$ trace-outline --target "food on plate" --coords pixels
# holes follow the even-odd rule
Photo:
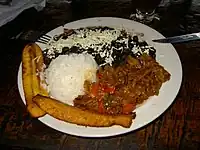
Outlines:
[[[39,95],[38,95],[34,97],[33,100],[40,108],[50,115],[60,120],[72,123],[79,125],[95,127],[108,127],[114,125],[120,125],[126,128],[130,127],[132,123],[132,115],[119,115],[115,116],[111,115],[107,115],[101,114],[86,110],[83,110],[73,106],[66,104],[63,103],[51,98]]]
[[[142,40],[142,34],[135,34],[127,32],[126,30],[108,27],[87,27],[78,29],[65,29],[63,34],[57,35],[48,43],[43,51],[35,44],[30,45],[23,51],[28,53],[26,57],[23,54],[23,79],[26,102],[32,109],[28,110],[32,113],[42,111],[58,119],[63,121],[80,125],[95,127],[106,127],[114,125],[120,125],[127,128],[131,127],[132,121],[136,115],[135,109],[146,101],[150,96],[158,95],[162,84],[170,80],[170,73],[156,61],[156,51],[154,47],[148,45],[146,41]],[[32,116],[40,117],[40,114]],[[24,59],[28,59],[25,64]],[[32,75],[27,76],[27,72]]]
[[[48,66],[52,59],[54,59],[60,55],[63,54],[67,55],[73,53],[79,53],[77,54],[86,53],[92,55],[96,61],[99,66],[103,66],[107,64],[111,65],[119,63],[125,60],[126,57],[131,54],[131,55],[136,57],[141,55],[141,54],[145,53],[149,55],[155,59],[156,51],[154,47],[147,44],[147,42],[142,39],[142,34],[136,33],[138,34],[130,33],[124,29],[120,29],[108,27],[85,27],[87,28],[73,29],[66,29],[63,31],[67,34],[62,34],[53,39],[47,44],[45,50],[44,48],[45,64]]]
[[[98,66],[92,56],[88,54],[72,54],[68,55],[59,55],[56,59],[52,60],[49,66],[45,71],[46,79],[48,86],[49,95],[50,95],[54,98],[59,100],[65,103],[72,104],[73,104],[73,100],[78,96],[76,95],[83,95],[84,93],[84,87],[83,85],[85,80],[92,81],[90,82],[95,82],[96,80],[96,72],[98,68]]]
[[[145,102],[150,96],[158,95],[162,84],[170,79],[170,74],[160,65],[156,61],[156,51],[154,47],[148,45],[146,41],[142,40],[142,34],[132,34],[122,29],[106,27],[86,27],[88,28],[72,29],[65,29],[64,33],[58,35],[51,41],[47,44],[45,49],[43,52],[45,57],[44,62],[47,67],[47,71],[46,75],[48,87],[54,87],[52,88],[48,88],[49,94],[51,97],[63,102],[73,105],[78,108],[102,114],[111,115],[131,115],[135,109]],[[99,68],[93,69],[92,76],[96,76],[96,79],[92,81],[83,77],[78,88],[71,83],[77,84],[77,80],[74,81],[73,78],[80,79],[75,71],[77,67],[75,64],[82,67],[85,62],[79,62],[78,57],[86,54],[92,58],[92,56],[94,60],[90,62],[92,67],[92,62],[96,61]],[[70,86],[74,89],[81,89],[82,92],[75,92],[73,89],[74,95],[70,97],[70,91],[67,99],[57,95],[68,95],[64,92],[71,89]],[[77,59],[72,61],[73,60],[68,60],[71,55],[75,55]],[[62,55],[63,58],[65,54],[65,61],[58,61]],[[69,81],[69,76],[74,76]],[[52,69],[52,62],[54,65],[54,69]],[[67,82],[63,80],[67,78]],[[67,63],[64,66],[63,63]],[[51,76],[47,74],[53,74]]]
[[[47,93],[40,85],[40,81],[38,75],[37,76],[37,71],[39,68],[37,67],[37,63],[40,58],[41,52],[40,55],[37,51],[37,54],[34,45],[36,44],[27,44],[23,50],[22,55],[22,79],[24,92],[27,108],[27,109],[33,117],[40,117],[45,115],[45,112],[38,107],[32,100],[33,97],[38,94],[42,94],[46,95]]]
[[[170,79],[170,74],[152,58],[149,56],[144,54],[137,59],[130,56],[128,56],[125,62],[118,66],[114,67],[107,65],[103,67],[100,67],[97,73],[98,78],[96,82],[85,81],[85,86],[86,94],[80,96],[74,100],[74,106],[85,109],[94,111],[99,113],[115,115],[122,114],[131,114],[136,107],[141,104],[151,96],[157,95],[159,94],[159,90],[162,84]]]
[[[76,56],[86,54],[92,56],[98,65],[99,67],[96,71],[96,82],[84,79],[85,82],[81,82],[82,88],[82,92],[74,94],[72,99],[74,99],[73,103],[66,100],[62,102],[66,102],[80,108],[86,109],[100,113],[111,114],[129,114],[151,96],[158,95],[161,85],[170,79],[170,74],[160,65],[156,61],[156,51],[154,47],[148,45],[146,41],[142,40],[142,34],[132,34],[122,29],[107,27],[88,27],[79,29],[69,30],[65,29],[64,33],[61,34],[48,43],[44,52],[45,60],[45,64],[51,68],[51,63],[55,61],[59,57],[65,55],[68,57],[68,55],[77,54]],[[54,84],[47,81],[48,85],[54,87],[56,92],[62,95],[63,91],[59,88],[61,84],[54,86],[57,81],[55,77],[48,76],[49,80],[54,82]],[[56,69],[56,75],[61,74],[63,78],[68,77],[62,73],[61,69]],[[62,101],[61,97],[56,97],[50,92],[50,96]],[[73,70],[67,67],[66,69],[71,76]],[[66,90],[69,85],[64,82],[62,84],[66,85]],[[75,68],[75,65],[70,64],[71,68]],[[59,68],[60,63],[54,68]],[[83,85],[85,89],[83,93]],[[76,64],[81,63],[77,61]],[[76,83],[76,82],[72,80],[70,81]],[[66,60],[66,66],[68,64]],[[64,67],[61,67],[64,71]],[[95,70],[93,74],[94,77]]]

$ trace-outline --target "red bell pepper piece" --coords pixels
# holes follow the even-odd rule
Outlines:
[[[124,114],[128,114],[132,112],[136,107],[134,104],[124,104],[123,108],[123,112]]]
[[[110,87],[106,85],[103,86],[103,90],[106,94],[107,93],[113,94],[115,90],[115,87],[110,86]]]
[[[91,89],[91,95],[92,97],[96,97],[98,93],[99,85],[97,82],[95,83],[93,83]]]

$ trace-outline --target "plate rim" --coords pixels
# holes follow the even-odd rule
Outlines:
[[[167,104],[169,105],[165,107],[162,112],[157,113],[157,115],[152,118],[148,121],[144,123],[137,128],[135,129],[129,128],[124,130],[120,130],[120,132],[113,133],[111,134],[107,133],[98,135],[92,134],[87,134],[81,135],[81,133],[67,132],[54,127],[46,122],[42,119],[46,117],[38,118],[41,122],[50,127],[61,132],[76,136],[83,137],[108,137],[125,134],[131,132],[135,131],[143,127],[148,125],[153,122],[159,117],[166,112],[175,100],[180,90],[182,82],[183,71],[182,70],[182,64],[180,60],[180,58],[176,50],[173,46],[172,44],[168,44],[173,50],[173,52],[175,52],[177,56],[179,68],[180,68],[179,73],[180,76],[179,77],[180,79],[178,83],[177,82],[178,87],[174,93],[173,99]],[[87,18],[70,22],[62,26],[60,26],[50,31],[51,32],[61,27],[63,27],[70,24],[74,24],[79,22],[82,21],[84,22],[85,21],[96,19],[97,21],[100,20],[112,19],[119,20],[128,21],[133,23],[140,24],[146,28],[153,31],[160,36],[164,37],[163,35],[154,29],[148,26],[138,22],[131,20],[123,18],[113,17],[90,17],[92,18]],[[25,100],[23,92],[23,87],[21,83],[22,81],[23,80],[19,78],[23,75],[19,75],[22,71],[22,63],[20,63],[19,67],[17,80],[18,88],[20,95],[21,98],[24,104],[25,104]],[[95,128],[93,127],[86,127],[89,128]],[[47,35],[49,33],[48,31]],[[19,86],[21,85],[22,87]],[[134,119],[133,122],[134,124]],[[75,123],[74,125],[76,126]],[[39,45],[41,45],[40,43]],[[68,122],[67,124],[69,124]],[[110,128],[112,128],[111,126]],[[103,129],[102,127],[101,129]]]

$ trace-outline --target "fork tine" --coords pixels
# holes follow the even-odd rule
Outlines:
[[[37,40],[45,40],[49,41],[50,39],[45,37],[41,37]]]
[[[45,35],[42,36],[38,38],[41,39],[45,39],[50,40],[51,38],[51,36]]]
[[[50,35],[45,34],[44,36],[43,34],[43,37],[52,38]]]
[[[49,43],[46,41],[38,40],[36,42],[45,44]]]
[[[39,39],[36,41],[40,41],[47,42],[50,40],[46,39]]]
[[[48,35],[42,35],[42,36],[38,38],[37,42],[44,43],[42,44],[47,44],[51,39],[52,37]]]

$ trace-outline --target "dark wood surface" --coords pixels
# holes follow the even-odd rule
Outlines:
[[[183,70],[183,79],[180,91],[174,102],[167,111],[154,121],[146,126],[136,131],[123,135],[107,138],[85,138],[77,137],[62,133],[48,127],[36,119],[31,118],[27,112],[19,94],[17,86],[17,74],[19,65],[21,61],[21,56],[22,48],[27,43],[23,42],[6,40],[5,37],[10,37],[16,35],[20,32],[26,33],[31,30],[43,31],[46,32],[58,26],[74,20],[88,17],[101,16],[114,16],[128,18],[133,11],[130,1],[114,1],[88,0],[88,3],[78,4],[74,5],[65,3],[48,4],[44,11],[37,13],[33,10],[24,12],[18,19],[0,29],[1,37],[5,39],[1,42],[1,54],[0,65],[1,69],[0,80],[0,149],[16,149],[20,150],[24,149],[53,150],[99,150],[122,150],[135,149],[139,150],[146,149],[157,149],[168,150],[166,149],[196,150],[200,149],[200,41],[191,42],[174,45],[181,59]],[[184,9],[172,8],[159,9],[163,17],[160,22],[153,23],[152,26],[166,36],[175,35],[193,32],[200,31],[198,18],[193,15],[187,10],[185,5],[176,7]]]

